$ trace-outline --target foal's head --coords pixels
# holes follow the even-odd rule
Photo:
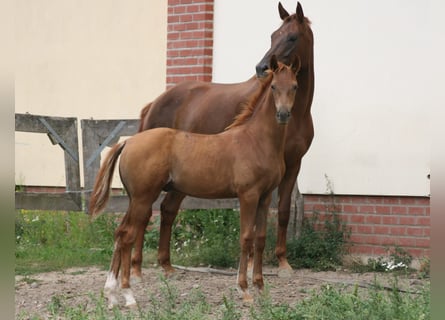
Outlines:
[[[276,109],[276,119],[279,124],[286,124],[289,120],[294,102],[296,93],[298,87],[297,78],[297,74],[300,67],[300,60],[297,58],[297,65],[288,66],[278,62],[276,57],[274,54],[270,60],[270,64],[273,75],[273,79],[270,85],[274,100]]]

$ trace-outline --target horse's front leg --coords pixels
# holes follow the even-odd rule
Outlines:
[[[277,237],[275,253],[278,260],[278,275],[281,277],[289,277],[292,272],[292,267],[289,265],[286,254],[286,244],[287,232],[290,214],[292,192],[295,184],[299,169],[299,165],[295,168],[286,167],[286,172],[279,185],[278,194],[279,192],[278,214]]]
[[[271,193],[261,198],[258,206],[257,211],[255,223],[255,235],[254,252],[253,275],[252,274],[253,285],[257,287],[260,291],[264,289],[264,284],[262,268],[263,262],[263,254],[265,246],[266,239],[267,225],[267,217],[271,200]]]
[[[249,254],[252,250],[254,235],[254,230],[256,213],[258,202],[258,196],[255,194],[244,194],[239,197],[240,205],[240,246],[241,250],[237,282],[242,294],[243,301],[248,303],[253,302],[253,298],[248,289],[247,271],[248,259]]]
[[[164,270],[164,272],[167,276],[175,272],[175,269],[172,267],[170,259],[170,246],[172,227],[174,221],[178,213],[179,208],[183,199],[186,198],[184,194],[173,191],[169,191],[166,195],[164,199],[161,204],[161,217],[160,234],[158,250],[158,262]]]

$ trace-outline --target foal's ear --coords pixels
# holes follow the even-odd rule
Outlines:
[[[297,57],[295,64],[296,65],[292,65],[292,71],[296,74],[297,74],[301,67],[301,61],[299,57]]]
[[[278,7],[280,18],[283,20],[289,16],[289,14],[284,8],[281,3],[282,2],[279,2]]]
[[[270,61],[270,67],[273,72],[276,72],[274,71],[278,70],[278,63],[277,59],[275,55],[272,55]]]
[[[300,2],[297,3],[296,16],[299,23],[303,23],[304,21],[304,15],[302,7],[300,3]]]

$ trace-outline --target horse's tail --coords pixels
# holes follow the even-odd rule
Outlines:
[[[140,120],[139,125],[138,132],[141,132],[145,130],[144,125],[145,121],[145,117],[146,117],[152,105],[152,102],[151,102],[148,104],[141,110],[140,115]]]
[[[125,141],[123,141],[114,145],[107,155],[96,177],[95,184],[91,196],[89,204],[89,213],[93,219],[98,215],[105,206],[109,198],[114,169],[118,158],[122,151],[125,145]]]

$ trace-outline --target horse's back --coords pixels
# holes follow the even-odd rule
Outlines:
[[[209,134],[221,132],[231,123],[236,115],[240,112],[242,103],[256,85],[254,77],[242,83],[230,84],[211,83],[199,81],[187,81],[179,83],[165,92],[142,110],[140,131],[160,127],[166,127],[178,129],[186,131]]]

